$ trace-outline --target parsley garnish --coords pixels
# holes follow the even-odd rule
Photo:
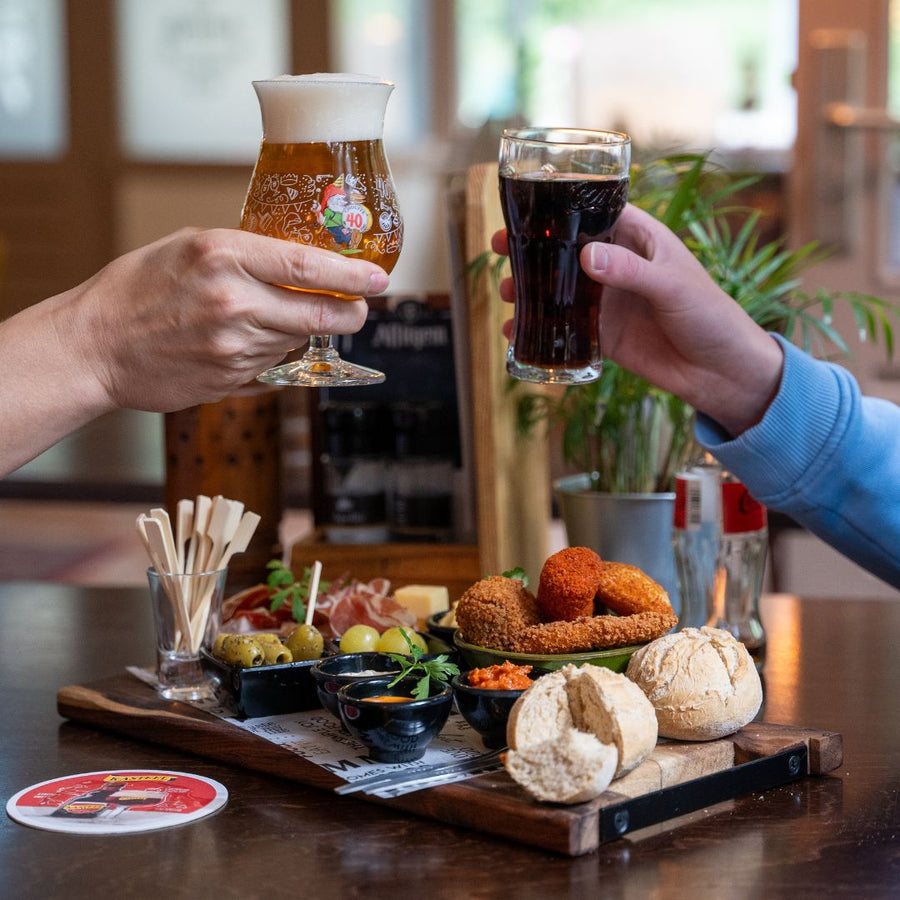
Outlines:
[[[410,651],[410,655],[395,653],[387,653],[389,657],[400,666],[400,672],[387,686],[392,687],[405,677],[421,672],[412,696],[416,699],[424,699],[428,697],[431,679],[446,685],[452,677],[460,672],[457,665],[448,661],[448,654],[442,654],[430,660],[422,661],[423,652],[421,648],[413,644],[404,629],[402,633]]]
[[[290,601],[293,620],[301,623],[305,622],[306,608],[306,602],[309,597],[309,590],[311,574],[311,567],[304,567],[303,573],[299,581],[295,579],[293,572],[278,559],[273,559],[267,565],[269,572],[266,584],[272,592],[270,608],[272,612],[277,611],[286,601]],[[319,588],[320,593],[326,591],[329,583],[320,581]]]
[[[501,573],[503,577],[519,580],[522,582],[523,586],[527,588],[529,583],[528,577],[522,567],[518,567]]]

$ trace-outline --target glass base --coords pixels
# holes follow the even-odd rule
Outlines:
[[[215,686],[206,673],[199,657],[184,657],[173,652],[157,650],[158,666],[158,693],[166,699],[185,701],[208,699],[214,696]]]
[[[269,384],[315,387],[330,387],[372,385],[384,382],[385,374],[369,367],[352,364],[341,359],[337,352],[331,346],[320,348],[311,348],[306,352],[301,360],[285,364],[269,369],[257,376],[258,381]]]
[[[214,686],[210,683],[205,683],[201,685],[195,685],[187,687],[163,686],[159,686],[158,693],[165,699],[185,702],[212,699],[215,695]]]
[[[601,377],[601,362],[579,368],[554,367],[550,366],[545,367],[521,363],[515,359],[510,348],[507,355],[507,373],[518,380],[536,383],[575,384],[584,384],[596,381]]]

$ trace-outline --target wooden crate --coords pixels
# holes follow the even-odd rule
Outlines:
[[[412,584],[429,584],[446,585],[452,603],[473,583],[482,577],[478,546],[465,544],[401,543],[356,544],[337,544],[316,541],[295,544],[292,553],[292,569],[297,572],[317,559],[323,563],[323,579],[330,580],[345,574],[363,581],[378,577],[389,578],[392,588]]]

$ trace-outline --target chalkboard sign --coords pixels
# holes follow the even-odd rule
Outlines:
[[[461,480],[439,466],[459,472],[462,462],[453,322],[448,294],[390,296],[373,299],[365,325],[357,334],[334,337],[337,348],[344,360],[383,371],[387,378],[383,384],[320,389],[313,436],[314,460],[313,505],[317,524],[324,525],[332,540],[405,540],[455,540],[451,517],[453,484]],[[425,498],[404,494],[404,485],[432,470],[446,495],[435,498],[433,480]],[[384,485],[377,486],[379,468],[368,463],[381,459],[386,465]],[[386,514],[382,520],[372,512],[380,507],[371,498],[381,498]],[[426,460],[433,468],[423,470]]]
[[[382,296],[371,301],[366,323],[357,334],[336,336],[334,340],[343,359],[385,372],[386,380],[381,384],[370,386],[351,386],[320,390],[320,410],[334,404],[360,403],[368,407],[377,406],[386,411],[383,452],[390,455],[404,450],[393,445],[402,435],[392,434],[391,411],[410,407],[430,410],[428,427],[433,428],[443,447],[442,454],[459,462],[460,450],[456,372],[454,360],[454,337],[449,295],[444,294]]]
[[[449,296],[442,294],[427,295],[403,295],[375,298],[369,301],[370,310],[365,326],[356,334],[335,336],[334,340],[341,356],[348,361],[380,370],[386,374],[385,383],[373,386],[354,386],[322,390],[323,402],[333,400],[388,404],[396,402],[425,400],[438,401],[455,408],[457,402],[454,359],[454,343]]]

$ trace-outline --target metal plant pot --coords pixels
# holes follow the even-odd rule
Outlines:
[[[566,529],[569,546],[590,546],[605,560],[635,565],[660,583],[667,591],[677,614],[679,610],[677,577],[672,546],[672,530],[675,493],[624,494],[604,493],[590,490],[590,479],[586,473],[557,479],[553,486]]]

